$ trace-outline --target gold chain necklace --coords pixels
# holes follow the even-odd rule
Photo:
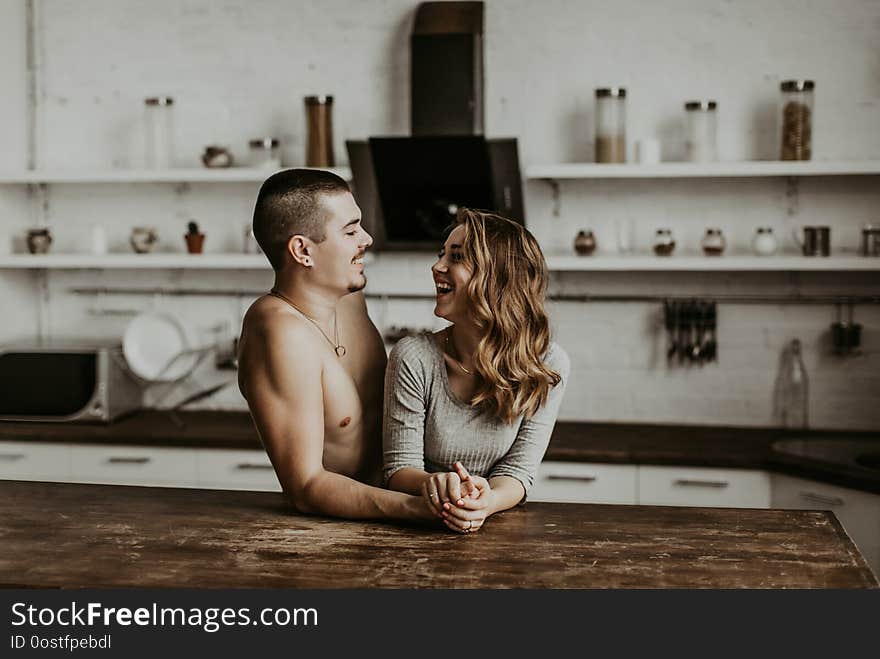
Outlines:
[[[456,364],[465,374],[472,375],[473,372],[465,368],[458,356],[458,353],[454,345],[450,340],[452,332],[451,325],[446,334],[446,339],[447,351],[450,355]],[[454,350],[455,355],[450,354]]]
[[[338,334],[338,327],[336,311],[334,309],[334,330],[335,342],[326,334],[320,326],[317,321],[304,312],[288,298],[273,288],[269,294],[281,299],[292,307],[313,324],[321,333],[333,347],[337,357],[343,357],[346,353],[346,348],[339,343]]]

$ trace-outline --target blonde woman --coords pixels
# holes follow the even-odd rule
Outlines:
[[[525,498],[549,442],[568,377],[569,360],[562,348],[550,340],[549,323],[543,306],[549,275],[538,243],[523,226],[496,215],[462,209],[432,268],[436,289],[435,314],[452,324],[440,332],[404,338],[393,349],[386,372],[383,437],[386,484],[392,489],[424,497],[430,508],[450,529],[463,533],[477,531],[491,514],[515,506]]]

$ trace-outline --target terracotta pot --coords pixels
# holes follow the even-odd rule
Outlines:
[[[203,244],[205,239],[205,234],[201,233],[196,234],[183,234],[187,244],[188,253],[197,254],[202,253]]]

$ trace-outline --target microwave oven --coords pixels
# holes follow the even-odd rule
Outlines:
[[[0,347],[0,421],[78,422],[108,423],[140,408],[142,401],[142,389],[127,368],[120,346],[75,347],[41,346]]]

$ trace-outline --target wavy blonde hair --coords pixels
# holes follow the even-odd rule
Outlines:
[[[461,208],[452,227],[464,226],[462,246],[464,263],[473,274],[467,288],[471,316],[483,332],[474,360],[478,383],[470,404],[483,408],[506,423],[512,423],[521,413],[528,419],[546,403],[551,388],[561,382],[561,376],[542,362],[550,344],[549,324],[544,305],[549,276],[545,259],[536,239],[521,225],[497,215]]]

